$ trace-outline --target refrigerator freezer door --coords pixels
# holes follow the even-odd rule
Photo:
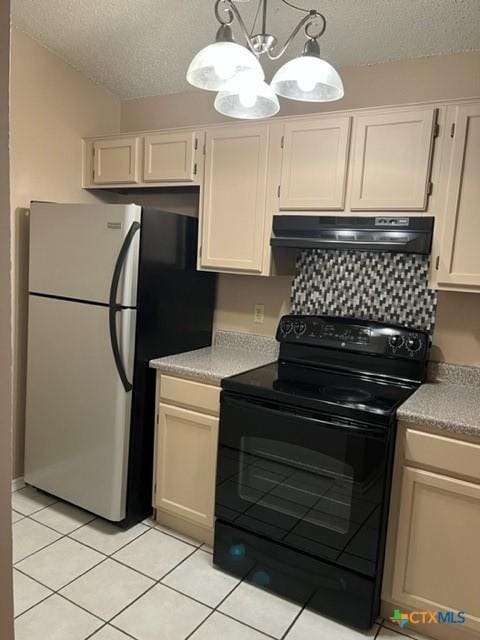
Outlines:
[[[109,309],[104,306],[73,302],[31,295],[29,310],[29,348],[28,355],[25,478],[26,482],[112,521],[121,521],[125,516],[125,509],[131,405],[131,393],[125,392],[113,358],[109,332]],[[116,314],[120,350],[127,375],[131,381],[133,373],[134,342],[136,311],[128,309]]]
[[[99,205],[32,203],[30,215],[30,252],[29,291],[37,293],[99,303],[108,303],[114,268],[122,245],[133,223],[141,221],[141,208],[135,205]],[[123,306],[136,306],[139,236],[137,232],[132,242],[123,266],[116,303]]]

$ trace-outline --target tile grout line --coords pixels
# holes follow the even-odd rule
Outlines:
[[[278,640],[277,638],[259,630],[254,627],[223,612],[218,609],[229,596],[237,589],[244,579],[239,579],[239,581],[219,602],[214,608],[188,594],[187,594],[161,581],[177,569],[182,564],[194,555],[198,551],[203,550],[199,547],[187,556],[155,582],[155,584],[112,617],[108,623],[116,629],[123,631],[121,628],[114,625],[113,620],[126,610],[149,591],[156,586],[163,586],[211,610],[204,620],[196,627],[190,633],[186,638],[190,638],[192,634],[200,628],[212,614],[216,612],[233,620],[241,625],[258,632],[273,640]],[[111,559],[126,567],[132,568],[115,558]],[[146,577],[152,577],[139,572]],[[208,555],[213,555],[209,553]]]
[[[126,632],[112,624],[112,621],[147,593],[160,583],[160,580],[197,552],[199,548],[193,548],[193,550],[187,557],[183,559],[161,578],[157,580],[117,560],[111,556],[130,544],[137,540],[147,533],[151,528],[146,526],[146,531],[116,550],[111,555],[107,555],[100,551],[105,557],[98,563],[64,585],[59,589],[55,590],[29,575],[20,569],[16,569],[22,574],[48,589],[52,592],[45,598],[20,614],[19,618],[32,609],[54,595],[56,595],[93,616],[102,622],[102,626],[95,630],[93,634],[97,633],[100,629],[108,625],[126,634]],[[152,585],[124,607],[118,611],[111,617],[106,620],[64,595],[61,591],[77,580],[83,577],[91,571],[107,561],[108,559],[112,560],[134,572],[153,581]],[[195,600],[186,594],[179,592],[177,593],[192,600]],[[195,601],[209,608],[208,605]],[[134,637],[127,633],[128,637]],[[168,585],[161,585],[170,588]],[[68,537],[67,535],[62,537]]]
[[[74,538],[70,535],[91,524],[96,519],[105,520],[96,516],[68,532],[64,533],[32,517],[44,510],[62,501],[58,500],[27,515],[19,513],[22,517],[18,522],[26,518],[51,530],[61,536],[55,540],[16,562],[20,563],[65,538],[69,539],[104,556],[100,561],[56,590],[48,586],[14,565],[18,572],[51,591],[47,596],[27,609],[16,617],[17,619],[55,595],[59,597],[91,615],[101,622],[101,626],[83,640],[91,638],[102,629],[109,626],[136,640],[134,636],[112,623],[117,617],[155,587],[161,585],[209,609],[208,615],[186,636],[186,640],[195,634],[215,612],[232,620],[273,640],[279,639],[218,609],[232,593],[244,582],[245,578],[239,579],[238,583],[213,607],[167,584],[162,581],[172,573],[182,564],[189,559],[199,550],[211,556],[212,553],[202,548],[203,544],[196,545],[161,529],[154,520],[152,524],[138,523],[145,527],[145,531],[108,554],[88,544]],[[60,593],[64,589],[101,565],[108,559],[154,582],[151,586],[110,618],[106,620]],[[112,556],[142,537],[151,530],[156,531],[192,547],[192,552],[159,578],[156,579],[121,561]],[[280,638],[284,640],[296,623],[306,607],[304,605],[295,617]],[[378,627],[375,637],[376,639],[382,628],[389,629],[381,622]],[[408,637],[403,634],[398,633],[399,636]]]
[[[193,551],[190,553],[160,578],[155,578],[150,575],[146,574],[114,557],[114,555],[130,544],[138,540],[152,529],[151,527],[145,526],[146,530],[137,536],[109,554],[103,552],[96,548],[79,541],[74,538],[70,538],[69,534],[64,534],[44,547],[41,548],[21,560],[19,560],[17,564],[33,556],[37,553],[53,545],[63,539],[68,538],[86,548],[102,555],[103,557],[99,562],[80,574],[57,589],[55,589],[45,584],[36,578],[30,575],[24,570],[15,565],[13,568],[52,592],[49,597],[54,594],[61,595],[65,599],[71,601],[59,592],[77,580],[83,577],[88,573],[102,564],[109,559],[126,568],[154,582],[154,586],[158,583],[171,572],[175,570],[180,564],[192,556],[200,549],[191,545]],[[90,523],[85,523],[85,524],[70,532],[71,533],[78,530]],[[195,600],[195,599],[182,593],[191,599]],[[58,533],[60,533],[57,530],[51,529]],[[157,530],[157,533],[163,533]],[[162,585],[167,587],[169,585]]]
[[[212,609],[206,617],[189,633],[187,635],[183,640],[188,640],[203,626],[206,621],[212,617],[215,612],[215,609]]]
[[[89,549],[108,557],[110,557],[111,554],[107,554],[92,546],[71,536],[74,533],[90,524],[95,520],[99,520],[109,522],[96,516],[88,522],[78,526],[67,533],[64,533],[48,525],[38,522],[29,516],[25,516],[25,518],[43,526],[60,535],[58,538],[21,559],[14,563],[14,568],[19,563],[31,557],[37,553],[43,550],[65,538],[67,538]],[[137,536],[111,553],[116,553],[135,540],[147,533],[151,529],[145,525],[145,531],[142,532]]]
[[[58,503],[70,504],[60,500],[56,501],[27,515],[22,514],[23,519],[27,518],[32,521],[43,526],[60,535],[56,540],[28,555],[17,562],[22,562],[65,538],[67,538],[103,555],[102,560],[56,590],[39,581],[14,565],[16,570],[51,591],[49,595],[17,616],[16,619],[22,616],[55,595],[61,598],[93,616],[105,624],[95,630],[91,637],[105,626],[109,625],[118,630],[125,633],[121,628],[115,626],[112,621],[157,585],[161,585],[210,609],[210,613],[206,617],[187,637],[189,637],[204,624],[207,619],[216,612],[229,618],[274,640],[278,639],[217,609],[238,587],[245,580],[242,579],[228,592],[214,608],[162,582],[168,575],[174,571],[184,562],[200,550],[212,556],[213,554],[201,549],[203,543],[197,546],[159,529],[155,520],[151,526],[143,522],[137,524],[143,524],[146,530],[108,555],[91,546],[72,537],[71,534],[85,527],[100,517],[94,516],[92,519],[67,533],[63,533],[48,525],[38,521],[30,517]],[[109,559],[149,579],[154,580],[154,584],[118,612],[111,618],[106,621],[77,603],[69,599],[60,592],[68,586],[102,564]],[[193,551],[157,580],[137,570],[113,557],[117,553],[128,545],[142,537],[150,530],[156,531],[193,547]]]
[[[198,545],[193,542],[189,542],[184,538],[178,537],[180,536],[175,536],[173,532],[171,533],[164,531],[161,527],[162,525],[157,526],[155,525],[152,526],[148,525],[144,525],[146,526],[153,530],[157,531],[175,539],[190,545],[191,546],[195,547],[196,549],[200,549],[203,543],[199,543]]]
[[[65,584],[58,589],[53,589],[36,578],[30,575],[23,570],[14,565],[13,568],[23,575],[51,591],[49,595],[40,601],[30,607],[17,616],[15,616],[15,619],[19,618],[32,609],[54,595],[58,595],[60,597],[99,619],[107,625],[107,622],[92,612],[86,609],[82,606],[68,598],[59,592],[87,574],[94,569],[98,567],[109,559],[116,560],[111,556],[116,553],[132,542],[138,539],[147,533],[150,528],[146,527],[146,531],[116,550],[110,556],[94,548],[79,542],[82,546],[95,551],[103,556],[100,561]],[[36,553],[43,550],[64,538],[69,538],[67,533],[45,547],[41,548],[36,552],[23,559],[31,557]],[[122,563],[118,563],[137,573],[152,580],[152,578]],[[75,531],[90,523],[87,523],[74,530]],[[79,541],[71,538],[75,542]]]
[[[272,640],[280,640],[278,637],[274,636],[267,632],[261,630],[243,621],[236,618],[231,615],[219,610],[215,610],[220,614],[242,625],[243,626],[255,631],[259,633]]]
[[[407,633],[404,633],[404,632],[385,625],[386,619],[384,619],[380,627],[388,631],[391,631],[399,636],[399,638],[406,638],[409,640],[415,640],[413,636],[411,636]],[[419,636],[423,639],[427,640],[431,640],[431,639],[425,636]]]
[[[80,605],[71,601],[60,593],[61,589],[63,589],[68,586],[73,582],[78,579],[84,576],[91,571],[105,562],[109,558],[102,558],[102,560],[82,573],[78,576],[64,585],[57,589],[53,589],[37,579],[32,577],[24,571],[17,568],[15,569],[25,576],[36,582],[45,588],[49,589],[52,592],[45,598],[42,601],[46,600],[54,595],[57,595],[86,611],[95,617],[100,618],[95,614],[85,609]],[[19,618],[36,606],[41,603],[39,602],[34,605],[17,616],[15,616],[15,619]]]
[[[307,605],[305,604],[304,604],[293,620],[282,635],[280,640],[285,640],[292,629],[298,620],[299,618],[305,610]]]
[[[238,582],[217,604],[214,608],[212,614],[216,612],[220,615],[222,615],[246,627],[264,635],[269,638],[272,638],[272,640],[279,640],[273,636],[250,625],[241,620],[237,619],[230,615],[220,610],[219,608],[233,593],[240,585],[244,583],[246,579],[246,576],[242,577],[243,578],[238,578]],[[196,628],[198,629],[204,624],[205,620]],[[213,553],[211,553],[212,559],[212,566],[214,566],[213,559]]]
[[[279,640],[273,636],[258,629],[249,624],[237,619],[230,615],[220,610],[219,608],[230,596],[245,580],[245,576],[244,578],[238,578],[238,582],[217,604],[210,613],[184,640],[188,640],[196,631],[200,629],[207,620],[215,613],[217,613],[234,621],[235,622],[240,624],[245,627],[253,630],[266,636],[266,638],[270,638],[273,640]]]

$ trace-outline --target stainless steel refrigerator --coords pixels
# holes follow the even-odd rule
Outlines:
[[[131,205],[97,205],[32,203],[30,219],[29,311],[26,423],[25,478],[27,483],[123,526],[129,526],[151,514],[154,447],[155,375],[148,365],[150,359],[210,345],[215,292],[215,274],[198,272],[196,266],[198,220],[193,217]]]

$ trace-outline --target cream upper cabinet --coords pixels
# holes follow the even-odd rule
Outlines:
[[[439,250],[437,283],[443,288],[474,290],[480,288],[480,252],[479,248],[480,230],[480,102],[467,106],[450,107],[448,111],[447,122],[453,135],[453,144],[451,150],[446,149],[446,153],[450,153],[447,174],[447,193],[445,210],[443,216],[443,231]]]
[[[93,143],[93,183],[100,185],[104,184],[137,183],[139,180],[139,163],[140,137],[131,137],[129,138],[123,138],[101,139]]]
[[[220,128],[207,131],[203,203],[201,216],[202,232],[202,244],[199,257],[199,268],[250,273],[262,273],[265,236],[266,201],[269,129],[265,124],[254,126],[244,126]]]
[[[351,121],[351,116],[342,117],[327,117],[316,120],[293,121],[285,125],[283,146],[284,146],[281,180],[280,203],[280,210],[340,210],[344,209]]]
[[[155,506],[161,510],[205,528],[213,530],[215,482],[218,429],[218,417],[179,407],[160,403],[157,438]],[[189,403],[187,396],[183,402]]]
[[[355,117],[351,166],[350,205],[351,210],[414,211],[422,211],[427,208],[434,133],[435,129],[437,110],[430,107],[423,109],[416,109],[359,115]]]
[[[392,594],[395,602],[417,610],[465,611],[465,625],[460,625],[480,633],[480,603],[479,592],[480,556],[478,552],[478,542],[480,538],[480,485],[407,466],[403,470],[403,474]]]
[[[144,165],[143,178],[144,182],[195,182],[198,175],[198,167],[195,157],[195,152],[198,148],[199,142],[199,134],[195,131],[178,131],[180,132],[162,133],[146,135],[144,139]]]

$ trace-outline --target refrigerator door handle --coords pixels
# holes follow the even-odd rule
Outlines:
[[[119,284],[122,271],[130,246],[136,233],[140,228],[139,222],[133,222],[125,238],[120,250],[115,266],[111,283],[109,303],[109,320],[110,336],[113,354],[118,373],[126,392],[130,392],[134,386],[128,379],[124,364],[122,360],[117,333],[116,320],[116,314],[121,311],[123,307],[117,304],[117,297]]]

